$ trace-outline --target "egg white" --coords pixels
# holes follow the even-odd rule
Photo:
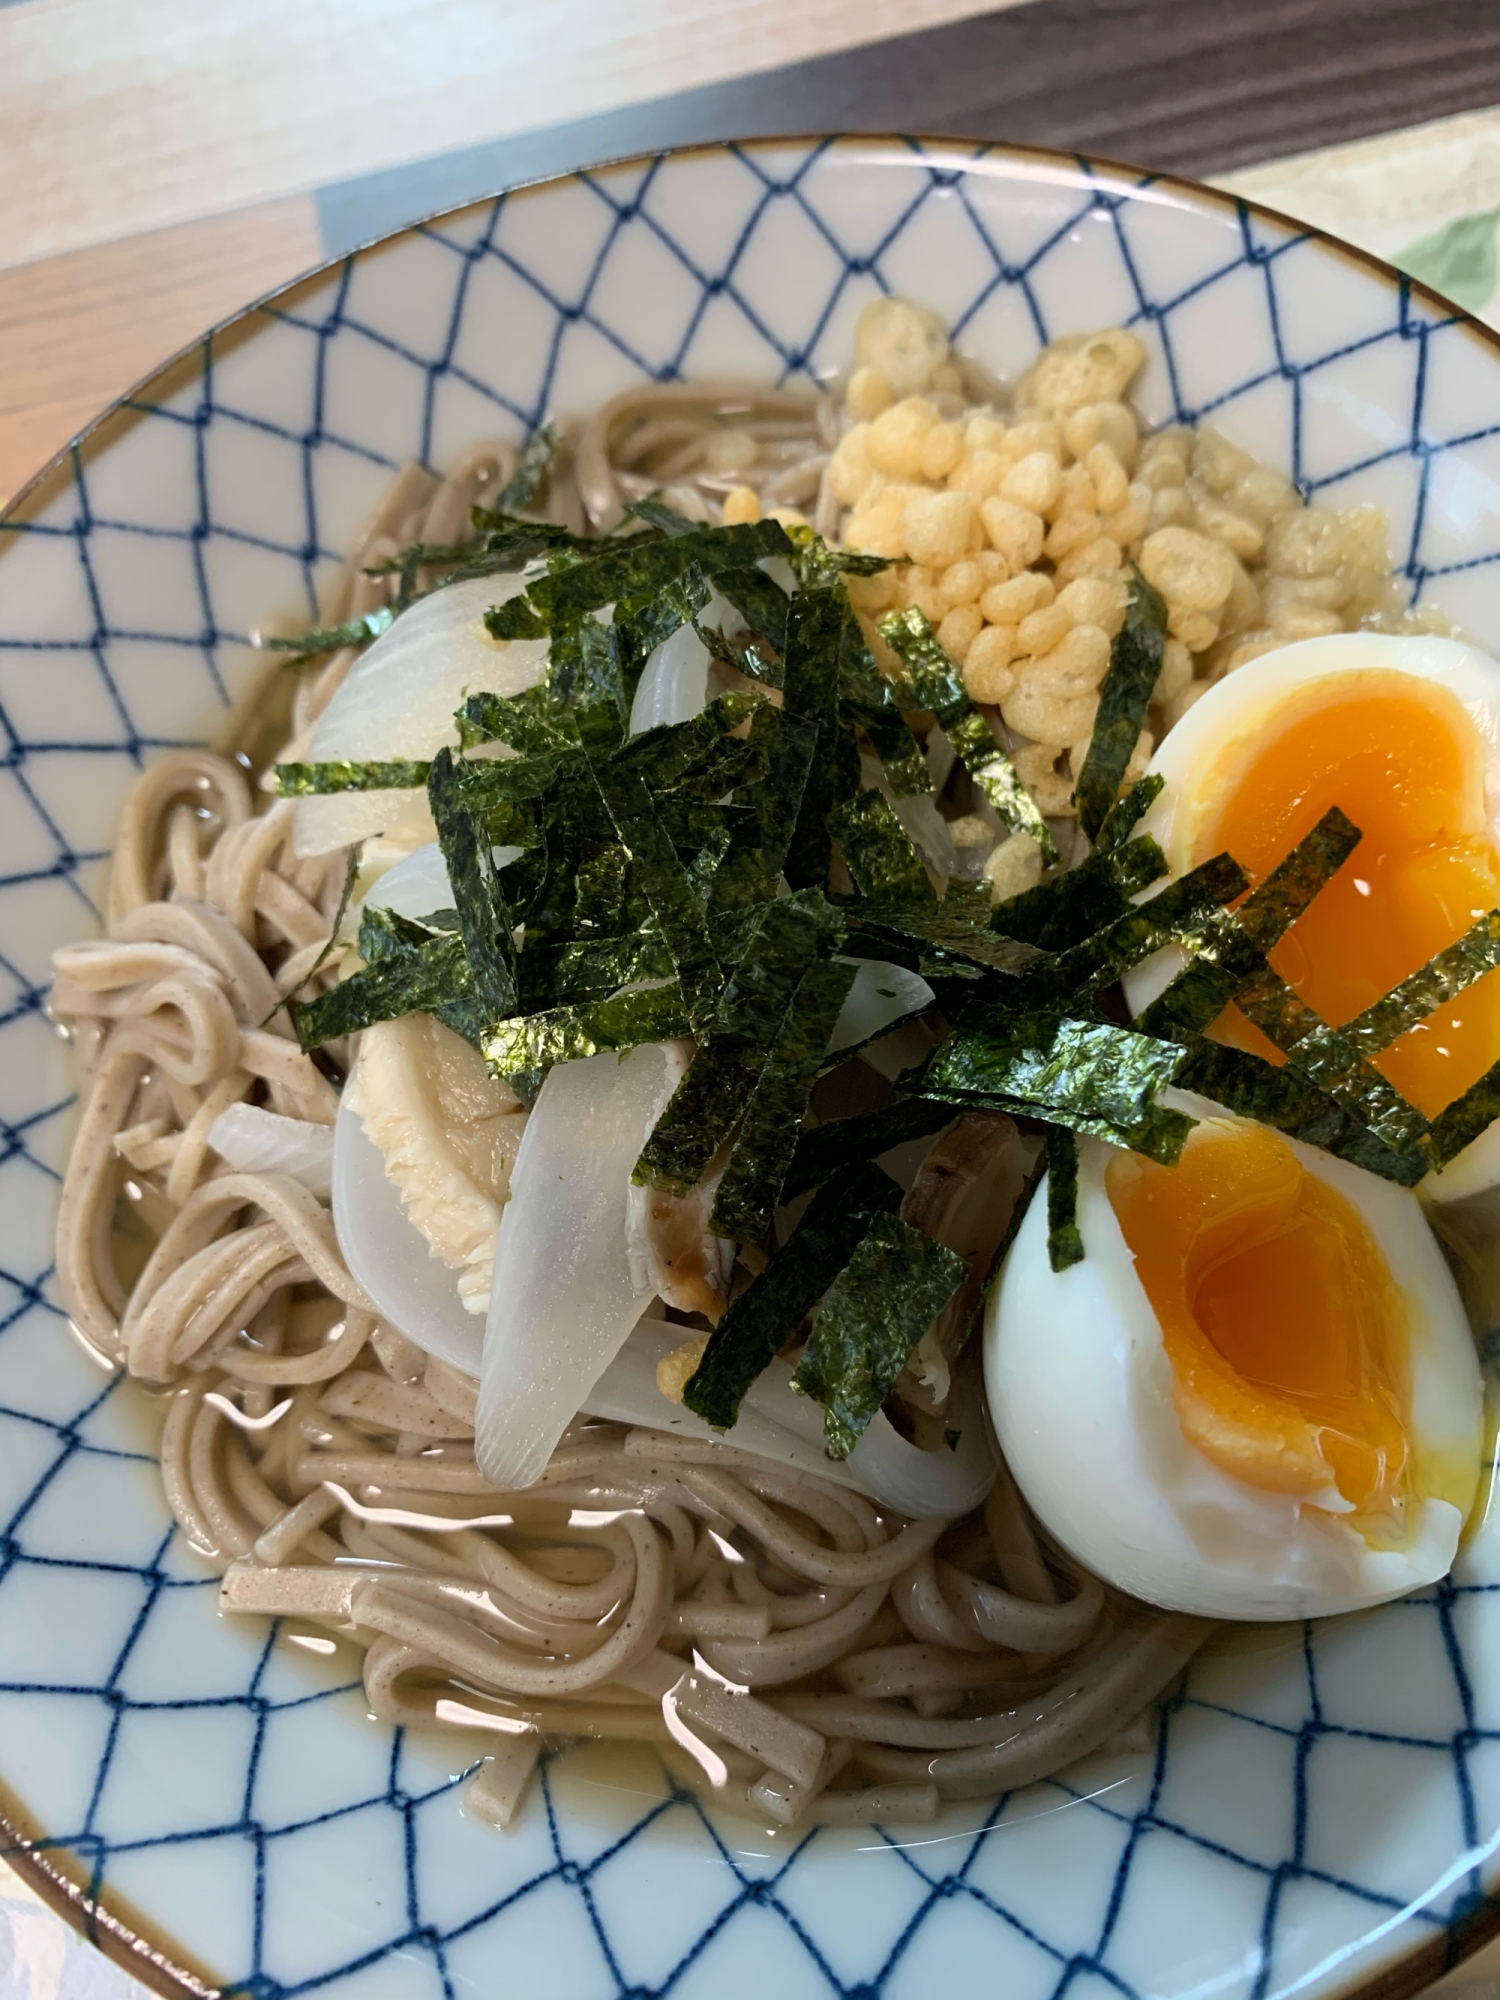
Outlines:
[[[1385,1601],[1443,1576],[1451,1565],[1464,1521],[1457,1507],[1439,1498],[1414,1502],[1410,1537],[1400,1549],[1376,1550],[1336,1512],[1242,1483],[1207,1458],[1183,1433],[1173,1401],[1173,1375],[1158,1322],[1106,1193],[1104,1174],[1113,1149],[1098,1140],[1080,1141],[1078,1216],[1086,1252],[1084,1261],[1059,1274],[1049,1268],[1045,1192],[1034,1198],[991,1299],[985,1326],[985,1373],[992,1414],[1004,1456],[1039,1521],[1069,1553],[1114,1586],[1166,1609],[1235,1620],[1274,1620],[1338,1613]],[[1411,1193],[1290,1140],[1300,1164],[1357,1205],[1381,1248],[1406,1310],[1410,1338],[1411,1400],[1408,1422],[1413,1444],[1478,1470],[1481,1442],[1481,1378],[1467,1321],[1451,1275]],[[1214,1117],[1213,1106],[1183,1097],[1183,1109]]]
[[[1145,892],[1150,896],[1191,867],[1203,818],[1217,804],[1218,792],[1208,781],[1228,749],[1253,745],[1270,711],[1296,689],[1337,676],[1371,670],[1397,671],[1440,685],[1453,694],[1472,721],[1484,747],[1485,815],[1491,839],[1500,847],[1500,663],[1466,643],[1430,635],[1395,636],[1360,632],[1317,637],[1282,647],[1251,662],[1212,686],[1166,735],[1149,768],[1165,781],[1161,792],[1136,830],[1160,842],[1171,874]],[[1458,1200],[1500,1183],[1500,1122],[1490,1127],[1439,1174],[1430,1174],[1421,1186],[1424,1200]],[[1134,1017],[1154,1000],[1187,961],[1180,947],[1170,946],[1125,974],[1125,997]]]

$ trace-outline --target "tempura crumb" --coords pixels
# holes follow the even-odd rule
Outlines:
[[[659,1360],[656,1369],[656,1382],[659,1392],[673,1403],[681,1405],[686,1385],[698,1368],[707,1348],[709,1335],[701,1335],[690,1339]]]

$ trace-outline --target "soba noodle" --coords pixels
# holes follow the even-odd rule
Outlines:
[[[579,1418],[534,1487],[490,1490],[474,1461],[475,1384],[384,1323],[345,1265],[327,1204],[289,1173],[226,1171],[207,1135],[227,1107],[256,1104],[310,1132],[332,1125],[349,1050],[335,1044],[318,1063],[300,1052],[281,1000],[332,983],[326,952],[345,876],[342,855],[299,861],[291,843],[291,802],[265,802],[241,758],[188,750],[158,759],[131,790],[117,837],[104,937],[59,952],[52,1008],[69,1025],[88,1084],[59,1214],[59,1274],[77,1328],[97,1351],[169,1391],[160,1460],[167,1501],[192,1546],[222,1573],[225,1609],[308,1620],[361,1643],[369,1706],[386,1721],[467,1729],[482,1761],[471,1802],[501,1825],[513,1814],[543,1744],[583,1736],[654,1744],[678,1780],[770,1822],[931,1819],[941,1799],[988,1794],[1041,1777],[1094,1749],[1163,1691],[1208,1628],[1127,1605],[1041,1550],[1004,1473],[980,1519],[908,1521],[841,1485],[710,1444]],[[788,393],[693,385],[630,391],[583,426],[548,493],[552,517],[601,532],[647,490],[704,520],[728,486],[753,483],[767,506],[826,503],[834,410]],[[337,622],[384,603],[394,579],[368,572],[412,542],[452,544],[515,467],[510,445],[478,443],[440,481],[412,466],[392,484],[325,610]],[[284,734],[302,742],[357,657],[349,649],[299,677]]]

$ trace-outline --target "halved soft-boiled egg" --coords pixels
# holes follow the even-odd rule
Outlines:
[[[1160,840],[1174,877],[1226,848],[1259,883],[1334,805],[1362,830],[1358,848],[1271,954],[1272,965],[1329,1024],[1345,1024],[1460,937],[1476,919],[1500,905],[1500,665],[1468,645],[1437,637],[1350,633],[1302,641],[1264,655],[1212,686],[1166,737],[1151,766],[1165,786],[1139,828]],[[1429,1116],[1435,1116],[1500,1060],[1500,971],[1495,971],[1402,1036],[1373,1061],[1395,1087]],[[1500,1182],[1500,1127],[1493,1127],[1424,1187],[1424,1193],[1448,1199]],[[1126,979],[1127,1000],[1138,1013],[1181,961],[1163,953]],[[1216,1035],[1279,1062],[1271,1044],[1234,1008],[1216,1024]]]
[[[1113,1585],[1166,1609],[1245,1620],[1333,1614],[1390,1599],[1446,1574],[1477,1491],[1481,1452],[1481,1385],[1472,1336],[1452,1278],[1414,1195],[1362,1170],[1184,1095],[1181,1104],[1201,1118],[1175,1168],[1090,1139],[1080,1142],[1078,1216],[1086,1258],[1061,1273],[1049,1266],[1045,1193],[1033,1200],[990,1303],[985,1336],[985,1374],[1000,1444],[1027,1502],[1066,1550]]]

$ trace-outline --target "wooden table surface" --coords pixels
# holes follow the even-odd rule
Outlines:
[[[998,9],[980,0],[516,0],[210,0],[0,0],[0,500],[14,492],[103,405],[222,316],[331,255],[424,213],[514,181],[661,144],[782,130],[897,130],[978,135],[1069,146],[1200,176],[1219,175],[1500,102],[1500,5],[1490,0],[1019,0]],[[1386,208],[1403,235],[1374,247],[1395,251],[1494,199],[1492,147],[1464,139],[1412,200],[1405,176],[1392,177]],[[1341,208],[1345,228],[1383,221],[1358,200]],[[1309,198],[1336,197],[1306,179]]]
[[[511,182],[662,144],[781,131],[907,130],[1056,144],[1220,181],[1387,256],[1500,326],[1500,0],[1009,0],[594,0],[198,0],[0,0],[0,502],[20,488],[96,412],[170,354],[249,300],[369,237]],[[0,1863],[0,2000],[145,2000],[134,1983],[67,1932]],[[1500,2000],[1500,1945],[1432,1988],[1433,2000]]]

